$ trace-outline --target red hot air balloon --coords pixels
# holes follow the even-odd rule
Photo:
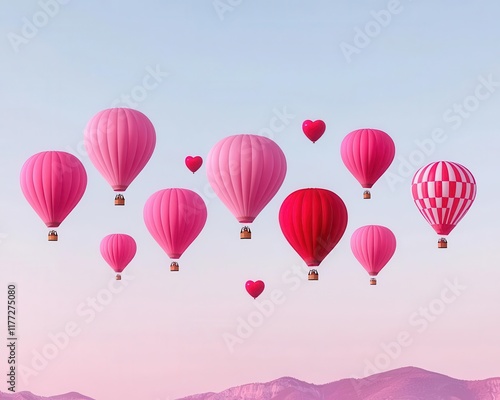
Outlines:
[[[476,182],[471,172],[465,167],[457,163],[448,161],[438,161],[429,164],[419,169],[413,177],[411,188],[413,198],[418,209],[425,219],[439,235],[449,235],[455,227],[468,211],[474,201],[476,194]],[[438,241],[438,248],[447,248],[447,240],[441,237]]]
[[[326,129],[326,125],[324,121],[320,120],[313,121],[309,120],[303,121],[302,128],[304,133],[308,138],[310,140],[314,143],[321,138],[324,133]]]
[[[259,280],[256,281],[248,280],[245,285],[246,290],[250,296],[251,296],[255,299],[264,291],[265,285],[263,281]]]
[[[135,256],[137,248],[135,240],[130,236],[126,234],[110,234],[103,238],[100,245],[100,251],[103,258],[112,268],[117,274],[116,279],[121,281],[121,276],[120,274]]]
[[[359,228],[352,234],[350,243],[352,251],[355,257],[370,275],[370,285],[377,285],[376,277],[392,257],[396,249],[396,238],[392,231],[386,227],[378,225],[368,225]]]
[[[393,141],[389,135],[381,130],[373,129],[358,129],[346,135],[341,144],[341,157],[346,167],[351,173],[356,178],[363,188],[368,189],[372,187],[388,168],[391,164],[395,155],[395,146]],[[369,190],[364,190],[364,198],[369,199],[371,195]]]
[[[314,188],[296,190],[284,200],[279,211],[279,223],[285,238],[309,267],[319,266],[324,259],[333,249],[341,239],[347,226],[348,216],[345,204],[338,195],[326,189]],[[318,276],[317,272],[314,268],[310,273],[309,280],[317,280]]]
[[[20,175],[20,182],[22,191],[28,202],[46,225],[50,228],[55,228],[59,226],[76,206],[81,199],[86,189],[87,181],[87,175],[84,167],[78,158],[69,153],[61,151],[44,151],[31,156],[23,165]],[[58,235],[55,230],[49,230],[48,241],[57,241]]]
[[[188,189],[172,188],[158,191],[148,198],[145,204],[143,215],[146,226],[152,236],[167,254],[172,259],[179,259],[189,246],[201,232],[206,222],[207,216],[207,211],[206,206],[202,198],[196,193]],[[171,266],[172,271],[178,271],[178,263],[174,262]]]
[[[208,180],[214,191],[239,222],[245,224],[252,223],[259,214],[275,195],[280,188],[285,178],[287,166],[284,153],[274,141],[262,136],[247,134],[241,134],[224,138],[215,145],[208,154],[206,166]],[[250,229],[245,225],[240,234],[240,238],[251,238]]]
[[[131,183],[143,169],[151,157],[156,143],[156,133],[151,121],[142,113],[136,110],[125,108],[111,108],[99,112],[89,121],[84,132],[85,146],[90,159],[96,168],[116,192],[124,192]],[[115,196],[115,205],[124,205],[124,196],[120,193]]]
[[[187,156],[185,159],[185,163],[187,167],[193,174],[202,166],[203,162],[203,161],[202,157],[198,156]]]

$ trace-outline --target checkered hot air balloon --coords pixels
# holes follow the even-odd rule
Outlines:
[[[457,163],[448,161],[439,161],[428,164],[417,171],[413,177],[411,191],[416,205],[425,219],[439,235],[448,235],[465,215],[471,206],[476,196],[476,183],[473,175],[467,168]],[[440,238],[438,242],[438,247],[443,248],[447,248],[447,242],[445,238]]]

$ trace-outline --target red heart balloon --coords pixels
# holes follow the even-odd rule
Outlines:
[[[258,297],[263,291],[265,287],[265,286],[264,282],[260,280],[256,281],[248,280],[245,285],[245,287],[247,291],[254,299]]]
[[[313,121],[309,120],[307,120],[303,122],[302,127],[304,133],[313,143],[319,139],[322,136],[326,129],[326,125],[324,121],[320,120]]]
[[[201,166],[203,162],[203,161],[202,157],[198,156],[193,157],[188,155],[185,159],[185,163],[187,167],[191,172],[195,173]]]

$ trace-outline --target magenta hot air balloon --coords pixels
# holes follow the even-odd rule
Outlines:
[[[239,222],[245,224],[252,223],[259,214],[275,195],[280,188],[285,178],[287,167],[285,155],[278,145],[273,141],[263,136],[248,134],[240,134],[227,137],[218,142],[209,152],[206,163],[207,176],[210,184],[217,195]],[[245,239],[251,239],[250,227],[246,226],[241,229],[240,238]]]
[[[135,256],[137,248],[135,240],[130,235],[124,234],[110,234],[103,238],[100,244],[100,251],[103,258],[117,274],[115,279],[120,280],[122,279],[120,274]]]
[[[92,162],[96,168],[116,192],[124,192],[131,183],[143,169],[153,154],[156,142],[156,134],[152,123],[142,112],[127,108],[111,108],[99,112],[88,122],[84,134],[86,150]],[[124,205],[124,195],[120,193],[115,196],[115,205]]]
[[[143,214],[146,226],[152,236],[167,254],[172,259],[179,259],[186,250],[201,232],[206,222],[207,216],[207,211],[206,206],[202,198],[196,193],[188,189],[172,188],[158,191],[148,198],[145,204]],[[171,267],[171,271],[178,271],[178,262],[172,262]]]
[[[446,161],[438,161],[429,164],[419,169],[414,175],[411,188],[414,201],[423,217],[439,235],[448,235],[456,226],[469,210],[475,199],[476,193],[476,181],[471,172],[464,166],[454,162]],[[443,237],[438,240],[438,248],[447,248],[447,240]]]
[[[363,188],[368,189],[372,187],[388,168],[391,164],[395,155],[395,146],[393,141],[389,135],[381,130],[373,129],[358,129],[346,135],[341,144],[341,157],[346,167],[351,173],[356,178]],[[369,190],[365,190],[363,196],[365,199],[369,199],[371,195]]]
[[[370,285],[377,285],[376,277],[392,257],[396,249],[396,238],[392,231],[386,227],[378,225],[368,225],[359,228],[352,234],[350,243],[352,251],[355,257],[370,275]]]
[[[22,191],[28,202],[46,225],[50,228],[55,228],[59,226],[76,206],[81,199],[86,189],[87,181],[87,175],[84,167],[80,160],[70,153],[59,151],[44,151],[31,156],[23,165],[20,175],[20,182]],[[49,230],[48,241],[57,241],[58,235],[55,230]]]

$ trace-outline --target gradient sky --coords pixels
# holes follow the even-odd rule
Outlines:
[[[100,400],[134,399],[165,400],[205,391],[219,391],[231,386],[291,376],[316,384],[411,365],[465,379],[480,379],[500,375],[499,260],[498,154],[500,149],[500,66],[498,49],[500,4],[493,0],[473,2],[415,0],[369,1],[228,0],[100,1],[8,1],[1,5],[0,144],[0,296],[6,304],[8,282],[18,285],[18,368],[18,391],[27,390],[46,396],[74,390]],[[279,143],[287,158],[288,174],[281,189],[252,225],[252,241],[239,240],[240,225],[208,187],[204,165],[194,176],[184,165],[186,155],[206,155],[219,139],[237,133],[262,133]],[[151,119],[157,131],[157,146],[150,162],[126,192],[126,207],[113,207],[114,193],[85,155],[82,133],[88,120],[101,109],[124,105],[126,96]],[[305,281],[303,262],[284,239],[277,220],[278,209],[289,192],[305,187],[324,187],[337,193],[346,203],[350,219],[344,238],[319,267],[320,281]],[[43,150],[66,150],[78,156],[88,170],[88,191],[59,229],[59,243],[47,243],[45,226],[25,200],[19,185],[19,170],[29,156]],[[411,176],[421,165],[438,160],[456,161],[470,168],[478,183],[477,201],[450,236],[448,250],[436,249],[436,234],[420,215],[410,195]],[[170,261],[149,234],[142,220],[142,207],[152,192],[169,187],[186,187],[199,193],[209,207],[205,229],[180,259],[181,271],[175,274],[167,270]],[[341,140],[349,131],[365,127],[382,129],[393,137],[397,150],[395,162],[373,188],[371,201],[362,200],[362,188],[344,167],[339,154]],[[377,287],[369,287],[367,274],[351,253],[348,240],[355,229],[366,224],[384,224],[396,234],[399,248],[380,276]],[[125,271],[121,291],[106,297],[115,275],[99,254],[99,243],[106,234],[130,233],[138,243],[138,254]],[[257,316],[256,303],[270,302],[272,292],[279,301],[248,336],[229,347],[223,337],[237,334],[239,323]],[[300,131],[304,119],[324,119],[328,132],[314,145]],[[247,279],[266,281],[266,291],[254,302],[243,289]],[[0,353],[0,370],[7,373],[6,347]],[[98,298],[99,311],[92,311],[88,298]],[[286,113],[285,124],[276,127],[275,116]],[[69,326],[74,336],[65,341],[62,332]],[[0,321],[6,321],[6,305],[0,308]],[[39,360],[44,351],[53,359]],[[445,289],[454,284],[456,295]],[[372,37],[361,38],[366,28]]]

